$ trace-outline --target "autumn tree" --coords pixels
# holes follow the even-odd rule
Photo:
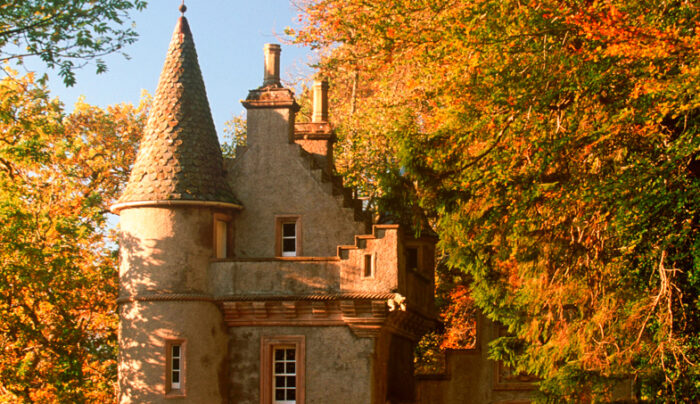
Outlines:
[[[37,56],[50,69],[56,68],[66,85],[71,86],[75,84],[75,70],[95,59],[97,73],[105,71],[107,66],[99,57],[121,50],[136,40],[138,34],[128,25],[131,21],[129,15],[130,10],[143,10],[147,2],[139,0],[11,0],[0,3],[0,62],[19,61],[23,58]]]
[[[632,379],[637,398],[653,401],[690,402],[700,400],[700,241],[698,237],[700,118],[700,10],[695,2],[642,1],[392,0],[308,0],[299,3],[304,27],[292,33],[296,41],[320,49],[319,73],[331,80],[333,106],[340,139],[338,170],[367,185],[387,207],[412,219],[417,210],[401,208],[401,200],[421,207],[440,236],[440,246],[451,266],[465,274],[475,303],[491,318],[504,324],[512,335],[493,342],[491,354],[520,370],[540,376],[540,398],[554,402],[607,400],[614,385]]]
[[[59,100],[51,99],[46,88],[35,83],[32,75],[21,77],[13,75],[0,81],[0,402],[81,403],[88,402],[103,403],[112,401],[116,376],[116,305],[117,281],[116,246],[109,239],[105,212],[117,195],[120,185],[126,182],[128,171],[145,119],[145,104],[137,108],[124,104],[102,109],[79,102],[72,113],[66,114]]]

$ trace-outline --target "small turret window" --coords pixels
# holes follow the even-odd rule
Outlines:
[[[214,239],[213,247],[214,253],[214,257],[217,259],[223,259],[231,257],[233,248],[232,237],[232,221],[230,216],[222,214],[216,213],[215,212],[213,225],[214,231],[213,235]]]
[[[216,258],[226,258],[227,254],[227,223],[222,220],[215,220],[216,246]]]
[[[179,390],[181,386],[181,345],[176,344],[171,346],[171,377],[171,388],[174,390]]]
[[[165,345],[166,349],[166,395],[171,396],[184,396],[185,357],[185,340],[167,340]]]

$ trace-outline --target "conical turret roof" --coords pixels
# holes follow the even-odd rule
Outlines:
[[[223,160],[210,109],[192,35],[185,16],[179,18],[173,34],[142,140],[127,186],[112,210],[117,211],[129,206],[147,204],[207,203],[213,202],[236,207],[237,203],[229,186],[224,177]]]

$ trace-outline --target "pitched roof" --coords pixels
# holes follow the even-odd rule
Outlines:
[[[177,22],[164,63],[154,101],[127,186],[112,210],[116,211],[130,205],[187,202],[214,202],[238,205],[224,176],[223,160],[204,85],[191,32],[187,20],[183,15]]]

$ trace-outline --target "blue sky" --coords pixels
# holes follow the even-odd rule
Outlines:
[[[244,110],[239,101],[247,96],[248,91],[262,84],[263,72],[263,45],[267,43],[282,43],[281,61],[282,81],[311,75],[312,71],[308,66],[314,56],[308,49],[283,43],[285,27],[294,26],[297,20],[297,11],[288,0],[257,0],[249,1],[225,0],[186,0],[187,9],[186,15],[192,31],[217,131],[221,137],[224,124],[233,114],[240,114]],[[140,36],[137,42],[125,50],[132,57],[129,61],[120,55],[111,55],[105,58],[109,71],[96,76],[93,64],[78,71],[76,86],[67,89],[57,76],[51,72],[49,85],[53,96],[58,96],[65,104],[69,112],[80,95],[84,95],[87,103],[104,107],[108,105],[124,102],[138,103],[142,89],[154,94],[167,49],[179,12],[180,0],[149,0],[147,9],[139,13],[134,12],[135,28]],[[43,67],[36,61],[26,60],[26,66],[42,71]]]

